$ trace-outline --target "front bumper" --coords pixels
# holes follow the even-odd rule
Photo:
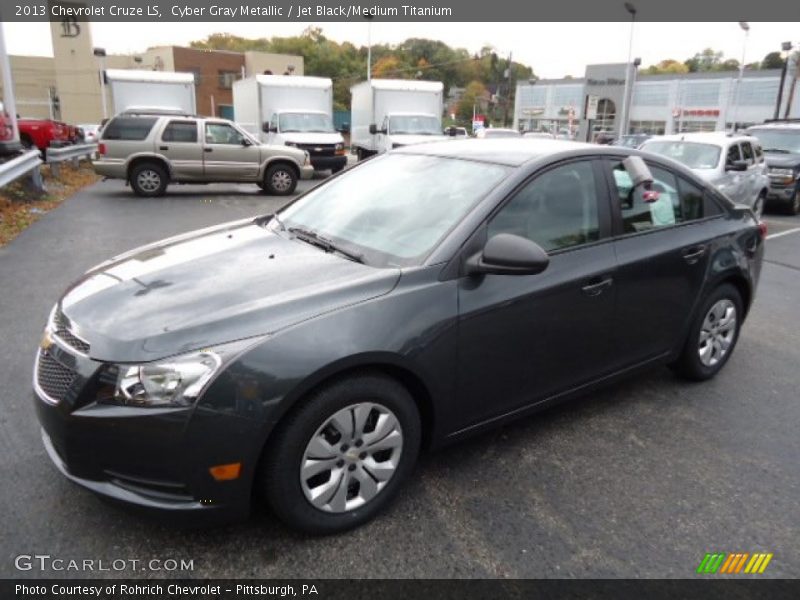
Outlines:
[[[331,156],[317,156],[311,155],[310,159],[313,167],[317,170],[325,170],[330,169],[335,170],[339,170],[345,167],[347,163],[347,158],[345,155]]]
[[[800,192],[800,180],[796,180],[789,183],[779,183],[770,179],[767,198],[769,200],[785,201],[787,202],[793,200],[794,194]]]
[[[315,170],[313,164],[311,165],[307,165],[300,167],[300,180],[307,180],[312,178]]]
[[[39,357],[34,373],[34,402],[45,448],[50,458],[60,472],[71,481],[108,499],[136,507],[146,512],[198,519],[205,523],[228,522],[245,518],[249,512],[251,486],[254,470],[251,450],[246,460],[241,457],[248,446],[247,425],[240,417],[223,415],[193,408],[147,409],[102,405],[86,400],[96,393],[98,372],[102,364],[85,357],[75,357],[54,346],[50,356],[63,364],[72,356],[76,378],[61,400],[55,400],[38,385]],[[241,461],[243,465],[241,478],[229,481],[216,481],[208,471],[211,466]]]
[[[12,140],[13,141],[0,141],[0,155],[6,156],[7,155],[14,154],[21,151],[23,147],[22,146],[21,142]]]

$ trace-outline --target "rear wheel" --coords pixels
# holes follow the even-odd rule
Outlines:
[[[290,166],[281,163],[269,167],[266,172],[264,177],[263,188],[266,192],[272,195],[281,196],[289,195],[293,193],[297,185],[298,180],[294,170]]]
[[[144,197],[154,197],[163,195],[166,189],[168,182],[167,174],[163,167],[157,163],[147,162],[143,162],[134,166],[130,173],[129,182],[135,194]]]
[[[744,315],[741,295],[735,287],[729,284],[724,284],[719,287],[706,299],[698,312],[692,325],[682,353],[674,366],[678,373],[687,378],[698,381],[710,379],[718,373],[729,359],[737,342],[742,320]]]
[[[308,399],[282,423],[265,451],[261,467],[261,487],[268,503],[278,517],[291,526],[310,533],[329,534],[355,527],[371,519],[389,503],[412,469],[418,454],[421,436],[420,418],[412,397],[400,383],[379,374],[367,374],[340,380],[325,387]]]

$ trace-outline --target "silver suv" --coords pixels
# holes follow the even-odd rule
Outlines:
[[[100,135],[97,159],[93,161],[94,170],[101,176],[126,180],[137,195],[150,197],[163,195],[168,183],[250,182],[258,184],[265,192],[274,195],[288,195],[294,192],[298,180],[311,178],[313,171],[308,152],[290,147],[262,144],[234,123],[225,119],[180,115],[123,113],[110,120],[103,128]]]
[[[769,186],[766,163],[761,145],[756,138],[747,135],[729,134],[722,132],[709,132],[705,133],[689,133],[654,137],[644,142],[638,149],[669,157],[685,165],[725,194],[733,201],[751,207],[755,214],[760,218],[763,212]]]

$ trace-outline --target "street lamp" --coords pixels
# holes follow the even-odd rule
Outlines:
[[[783,62],[781,74],[777,99],[774,114],[774,119],[778,119],[782,102],[783,92],[787,71],[790,53],[793,47],[791,42],[783,42],[781,46],[783,57]]]
[[[103,48],[93,48],[93,55],[98,58],[99,68],[99,79],[101,92],[102,112],[104,121],[108,117],[107,112],[107,107],[104,78],[106,50]]]
[[[737,121],[739,98],[743,74],[745,66],[746,48],[750,27],[747,22],[738,22],[738,24],[744,33],[742,53],[742,59],[740,64],[739,73],[736,85],[735,99],[732,117],[732,126],[731,131],[735,132],[737,128]]]
[[[630,97],[632,94],[632,52],[634,35],[635,21],[637,10],[635,6],[630,2],[624,2],[624,9],[631,15],[631,23],[629,41],[629,46],[626,67],[625,87],[624,92],[621,119],[620,135],[625,135],[628,131],[629,111],[630,103]]]

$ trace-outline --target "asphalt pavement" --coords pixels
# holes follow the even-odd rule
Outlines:
[[[387,513],[357,531],[318,539],[293,533],[261,511],[244,523],[211,529],[181,529],[108,504],[65,480],[52,466],[42,446],[30,392],[31,364],[49,309],[65,288],[86,269],[126,249],[195,228],[273,211],[286,200],[266,197],[253,185],[175,186],[164,199],[137,199],[120,182],[101,182],[75,195],[0,250],[0,380],[2,387],[0,430],[0,577],[122,576],[338,578],[385,577],[692,577],[705,552],[767,552],[775,554],[763,577],[800,577],[800,324],[800,232],[800,217],[767,216],[771,234],[790,232],[767,241],[767,256],[756,300],[733,357],[718,378],[700,385],[679,381],[666,367],[422,458],[410,482]],[[123,570],[95,571],[17,570],[15,557],[38,554],[68,560],[121,561],[192,561],[192,570],[154,571],[127,566]]]

